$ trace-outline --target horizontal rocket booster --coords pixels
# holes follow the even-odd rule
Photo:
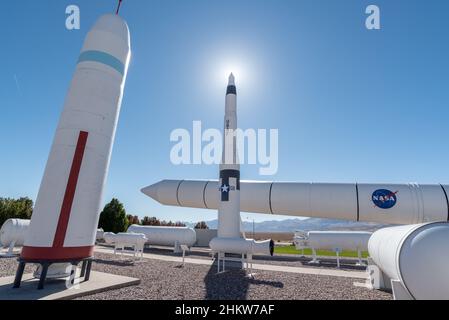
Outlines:
[[[429,184],[378,184],[356,183],[314,183],[241,181],[240,188],[241,195],[240,200],[241,211],[257,213],[295,216],[312,217],[393,224],[414,224],[435,221],[448,221],[449,213],[448,195],[449,185]],[[162,204],[183,207],[211,209],[217,209],[219,202],[219,186],[217,180],[163,180],[140,190],[145,194]]]

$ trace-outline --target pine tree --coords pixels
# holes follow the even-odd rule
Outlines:
[[[115,232],[113,233],[125,232],[128,226],[128,221],[125,208],[122,203],[120,203],[117,199],[113,198],[104,208],[100,215],[99,226],[101,228],[106,232]]]

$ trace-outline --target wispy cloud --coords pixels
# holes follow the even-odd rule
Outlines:
[[[21,89],[19,83],[18,78],[16,74],[13,75],[17,90],[20,96],[21,95],[22,95]]]

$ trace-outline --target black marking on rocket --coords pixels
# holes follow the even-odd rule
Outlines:
[[[440,184],[441,187],[445,196],[447,206],[448,210],[447,222],[448,220],[449,222],[449,199],[446,191],[443,185]]]
[[[206,202],[206,198],[205,194],[207,186],[209,183],[209,181],[207,181],[204,186],[203,191],[203,202],[206,209],[209,209]]]
[[[274,182],[272,184],[271,182],[269,193],[269,203],[270,213],[273,214],[272,203],[272,190]]]
[[[231,94],[237,95],[235,94],[237,94],[236,90],[236,86],[234,85],[229,85],[227,88],[227,90],[226,95]]]
[[[229,180],[231,178],[236,178],[237,182],[236,183],[236,189],[240,191],[240,170],[227,169],[225,170],[221,170],[220,173],[220,179],[221,183],[220,187],[221,197],[221,201],[229,201],[229,193],[230,189]],[[227,187],[227,191],[223,191],[226,189]]]
[[[176,194],[176,198],[177,202],[180,207],[182,206],[179,200],[179,189],[181,185],[184,181],[185,180],[181,180],[178,185],[177,187]]]

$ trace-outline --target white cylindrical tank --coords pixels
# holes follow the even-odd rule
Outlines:
[[[173,246],[177,244],[182,245],[193,246],[196,242],[196,233],[194,229],[186,227],[176,227],[154,226],[150,226],[132,225],[127,229],[128,233],[140,233],[144,234],[148,238],[147,243],[152,245]]]
[[[29,228],[30,220],[20,219],[8,219],[2,226],[0,230],[0,242],[3,247],[9,247],[13,242],[15,246],[22,246],[24,242],[25,236]]]
[[[446,196],[449,192],[449,186],[436,184],[370,184],[348,183],[317,183],[240,181],[240,209],[245,212],[339,219],[357,221],[375,222],[389,224],[412,224],[436,221],[448,221],[449,204]],[[219,203],[218,182],[213,180],[209,181],[175,180],[164,180],[140,190],[145,194],[164,205],[212,209],[217,209]]]
[[[216,237],[211,240],[209,246],[213,252],[221,252],[237,254],[270,255],[272,256],[274,251],[274,244],[273,240],[256,241],[252,239],[236,238],[226,238]]]
[[[100,207],[119,115],[130,56],[130,39],[128,27],[125,21],[117,15],[108,14],[99,18],[88,34],[83,45],[57,128],[37,198],[29,229],[21,255],[22,260],[40,260],[51,261],[84,259],[92,257],[100,211]]]
[[[372,234],[371,232],[357,231],[309,231],[307,234],[307,238],[305,241],[308,247],[316,249],[329,250],[347,250],[358,251],[356,250],[365,251],[368,249],[368,242]]]
[[[117,234],[110,232],[105,232],[103,236],[106,243],[111,244],[132,245],[138,245],[143,246],[146,242],[148,240],[145,235],[146,234],[138,233],[117,233]]]
[[[407,290],[410,296],[415,299],[449,299],[449,223],[436,222],[434,223],[402,226],[385,228],[374,232],[369,241],[368,248],[371,258],[378,267],[392,280],[400,281],[404,289]]]
[[[102,228],[98,228],[100,229],[97,229],[96,235],[96,239],[97,241],[100,240],[104,240],[104,233],[105,233],[103,229]]]

